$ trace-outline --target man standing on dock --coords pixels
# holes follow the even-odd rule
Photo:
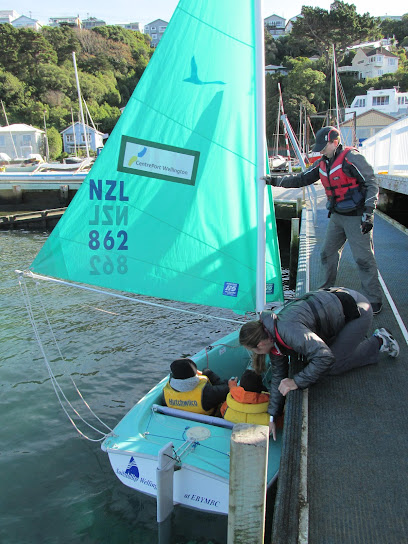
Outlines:
[[[320,180],[325,188],[329,221],[321,253],[321,259],[325,278],[319,287],[324,288],[335,286],[339,261],[345,244],[348,239],[355,262],[358,267],[363,292],[371,303],[374,315],[382,310],[382,292],[378,277],[378,270],[374,254],[373,235],[374,210],[378,199],[378,186],[373,169],[363,156],[354,148],[341,146],[339,130],[332,126],[328,126],[319,130],[316,135],[316,141],[313,151],[322,153],[322,157],[305,171],[295,175],[280,177],[265,176],[265,180],[268,185],[289,188],[297,188],[309,185]]]

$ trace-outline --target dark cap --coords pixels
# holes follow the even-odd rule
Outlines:
[[[328,126],[319,130],[316,134],[316,140],[315,144],[313,148],[313,152],[319,152],[326,146],[328,142],[331,142],[337,139],[340,139],[340,133],[337,128],[332,126]]]
[[[266,390],[266,389],[262,381],[262,376],[255,373],[255,371],[247,369],[242,375],[240,381],[240,386],[246,391],[254,392],[259,393]]]
[[[186,358],[182,358],[176,360],[171,363],[170,368],[172,375],[173,379],[185,379],[190,378],[196,376],[197,371],[197,367],[195,363],[190,359]]]

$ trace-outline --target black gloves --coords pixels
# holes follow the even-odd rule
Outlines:
[[[276,186],[280,186],[281,179],[280,177],[276,177],[267,175],[266,176],[262,178],[264,179],[267,185]]]
[[[361,226],[361,230],[362,234],[366,234],[370,232],[372,230],[374,218],[373,213],[368,213],[364,212],[362,215]]]

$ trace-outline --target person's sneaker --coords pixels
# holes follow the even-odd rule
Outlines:
[[[371,303],[372,308],[373,312],[373,315],[376,315],[380,313],[382,309],[382,303]]]
[[[390,331],[385,328],[380,328],[375,330],[373,335],[379,338],[381,338],[382,342],[382,346],[380,348],[380,352],[387,352],[390,357],[397,357],[399,354],[399,346],[397,342],[392,335]]]

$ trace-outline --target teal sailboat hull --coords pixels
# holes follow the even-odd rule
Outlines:
[[[168,379],[168,375],[139,401],[114,429],[110,436],[103,442],[102,447],[108,454],[114,472],[123,484],[148,495],[157,496],[157,472],[159,452],[167,443],[172,442],[178,466],[174,473],[173,503],[196,509],[221,514],[228,514],[229,496],[230,445],[232,425],[221,418],[197,415],[179,410],[168,410],[174,413],[160,413],[163,389]],[[250,364],[250,355],[238,342],[238,332],[234,332],[191,357],[201,370],[207,367],[207,357],[209,368],[225,379],[242,374]],[[281,449],[281,433],[278,432],[277,441],[270,439],[267,475],[268,486],[276,479],[279,468]],[[226,423],[228,428],[222,427]]]

